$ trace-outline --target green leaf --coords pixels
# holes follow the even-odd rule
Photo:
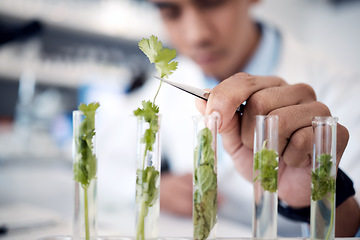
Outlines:
[[[199,191],[203,192],[207,192],[209,190],[214,190],[215,187],[216,189],[216,178],[215,180],[216,175],[214,173],[213,167],[209,165],[201,165],[196,169],[197,179],[198,184],[200,187],[199,186]]]
[[[84,189],[88,187],[92,179],[96,178],[97,166],[97,161],[96,157],[94,153],[93,140],[94,135],[95,137],[95,114],[98,107],[101,106],[96,102],[88,105],[84,104],[80,104],[79,109],[85,116],[79,127],[79,131],[75,133],[75,162],[73,168],[74,176],[74,180],[80,183]]]
[[[262,188],[266,191],[272,192],[276,192],[277,190],[278,167],[278,155],[275,150],[271,150],[266,148],[266,142],[265,140],[263,146],[261,150],[254,154],[254,172],[258,170],[258,175],[254,178],[254,182],[256,181],[260,181]]]
[[[217,207],[217,175],[215,172],[215,153],[212,147],[212,141],[213,139],[211,131],[207,128],[203,128],[198,135],[198,145],[194,151],[194,181],[195,189],[193,200],[194,209],[193,214],[193,222],[194,226],[193,239],[206,239],[210,233],[213,227],[216,223]]]
[[[331,176],[331,171],[332,165],[333,163],[331,162],[332,156],[328,154],[320,154],[316,159],[316,161],[320,163],[319,168],[315,169],[315,171],[312,171],[311,177],[312,185],[312,200],[315,201],[321,200],[323,198],[329,193],[335,193],[336,186],[336,182],[334,177]]]
[[[143,108],[139,108],[133,112],[135,116],[144,118],[144,120],[150,124],[149,128],[147,129],[142,137],[141,142],[146,144],[146,148],[145,153],[147,150],[152,151],[152,147],[155,142],[156,138],[156,134],[158,131],[158,117],[159,107],[154,104],[150,101],[142,101],[142,104]]]
[[[138,44],[139,47],[142,52],[147,56],[151,63],[155,63],[156,59],[158,58],[158,54],[161,52],[162,48],[162,44],[158,39],[156,36],[152,35],[149,39],[143,38]]]
[[[144,53],[147,56],[151,63],[155,63],[155,66],[157,70],[162,78],[165,77],[169,76],[173,71],[177,69],[177,67],[178,63],[176,61],[172,61],[176,56],[177,55],[176,50],[167,48],[163,48],[161,41],[159,41],[157,37],[152,35],[149,39],[144,38],[138,43],[139,47]]]
[[[138,169],[137,172],[137,181],[136,179],[137,187],[137,201],[141,201],[144,200],[147,206],[148,207],[152,207],[156,202],[158,196],[159,190],[157,186],[157,182],[160,175],[159,171],[157,171],[153,166],[149,166],[151,167],[148,167],[144,170]]]
[[[198,202],[194,202],[193,221],[194,226],[193,231],[193,239],[206,239],[209,235],[213,227],[216,223],[217,209],[217,189],[211,191],[207,191],[201,198],[200,195],[201,195],[197,189],[194,195],[202,200]]]

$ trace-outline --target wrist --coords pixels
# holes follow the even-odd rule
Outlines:
[[[355,191],[354,189],[352,180],[339,168],[338,171],[336,181],[336,207],[340,206],[344,202],[351,196],[355,195]],[[288,205],[284,202],[279,199],[278,204],[278,212],[285,217],[294,221],[297,221],[310,223],[310,206],[305,207],[301,208],[295,208]]]

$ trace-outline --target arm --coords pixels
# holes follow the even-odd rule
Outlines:
[[[352,196],[346,200],[339,206],[336,208],[336,212],[335,229],[336,237],[353,237],[359,229],[360,227],[360,209],[358,204],[356,201],[355,197]]]
[[[192,174],[176,175],[168,171],[162,174],[161,179],[160,201],[161,203],[160,205],[162,210],[175,214],[183,216],[192,217]]]

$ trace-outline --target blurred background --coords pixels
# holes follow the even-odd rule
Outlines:
[[[6,224],[15,228],[25,226],[32,228],[10,231],[3,239],[36,239],[42,236],[71,234],[71,225],[73,210],[72,143],[71,113],[81,102],[100,101],[103,115],[115,114],[121,110],[122,116],[130,117],[132,111],[143,99],[139,91],[143,88],[152,69],[144,55],[138,50],[137,41],[153,34],[166,43],[166,37],[157,11],[143,1],[127,0],[0,0],[0,226]],[[294,36],[300,42],[317,52],[321,52],[356,71],[360,71],[360,27],[360,1],[352,0],[262,0],[253,10],[254,17],[265,20]],[[133,213],[135,188],[135,161],[107,160],[109,147],[100,145],[103,150],[99,152],[98,194],[99,198],[99,235],[132,235],[134,218]],[[121,158],[132,159],[135,153],[126,142],[108,140],[107,145],[118,146]],[[165,229],[162,233],[168,237],[183,234],[171,232],[175,229]],[[121,121],[113,133],[121,135],[122,129],[136,126],[121,126]],[[107,125],[113,120],[100,118],[100,124]],[[231,235],[231,227],[221,229]],[[107,134],[99,132],[99,138]]]

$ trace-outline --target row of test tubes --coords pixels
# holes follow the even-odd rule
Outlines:
[[[253,177],[254,183],[253,228],[253,238],[258,239],[277,239],[278,192],[279,148],[279,139],[278,135],[279,121],[277,116],[256,116],[256,122],[254,138],[254,168]],[[313,152],[311,180],[311,203],[310,226],[310,239],[318,239],[333,240],[335,235],[335,199],[336,165],[336,136],[337,118],[331,117],[315,117],[312,122],[313,134]],[[193,239],[217,239],[217,118],[200,116],[194,118],[194,162],[193,185]],[[142,118],[138,118],[138,130],[137,137],[138,141],[136,195],[136,240],[151,239],[159,238],[160,190],[160,144],[159,133],[161,116],[150,128],[155,129],[153,146],[147,146],[143,140],[151,126]],[[89,193],[83,192],[80,183],[75,183],[75,206],[73,239],[95,239],[97,235],[96,177],[92,185],[90,181]],[[81,124],[79,111],[74,111],[74,134]],[[89,204],[84,204],[85,198],[89,194]],[[78,159],[74,156],[74,165]]]
[[[313,136],[312,170],[311,175],[311,194],[310,217],[310,239],[334,239],[335,235],[335,204],[336,182],[336,143],[337,121],[337,117],[315,117],[312,122]],[[278,152],[279,143],[278,134],[279,122],[277,116],[257,116],[254,140],[254,189],[253,222],[253,237],[261,239],[277,239],[278,194],[277,190],[279,153]],[[299,184],[294,181],[293,185]]]

